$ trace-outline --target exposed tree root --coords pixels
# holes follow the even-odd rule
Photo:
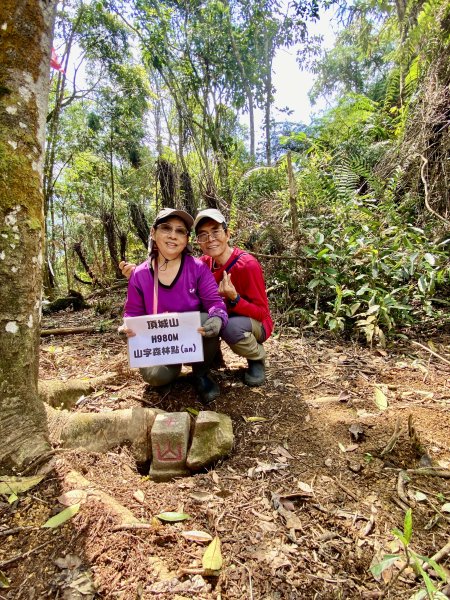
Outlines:
[[[74,413],[64,410],[56,410],[47,405],[46,407],[50,439],[52,443],[68,449],[81,448],[93,452],[106,452],[114,448],[125,445],[129,446],[135,460],[141,464],[151,459],[151,448],[150,433],[157,413],[162,411],[142,407],[99,413]]]
[[[135,517],[132,512],[121,504],[110,495],[95,487],[90,481],[86,479],[79,473],[75,471],[71,471],[64,477],[64,486],[73,490],[83,490],[87,492],[87,496],[83,503],[88,503],[92,501],[100,502],[104,507],[106,512],[113,515],[118,522],[118,527],[138,526],[142,524],[140,520]]]
[[[89,380],[77,379],[73,379],[65,381],[55,380],[40,380],[38,383],[38,393],[42,401],[53,407],[70,409],[74,406],[81,396],[90,394],[100,386],[116,376],[116,373],[111,373],[106,375],[93,378]]]

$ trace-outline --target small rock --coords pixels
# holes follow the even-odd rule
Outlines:
[[[364,431],[363,427],[359,424],[355,423],[350,426],[348,430],[350,434],[353,441],[357,442],[362,440],[364,436]]]
[[[358,463],[350,462],[348,462],[348,467],[351,471],[355,473],[359,473],[362,469],[362,465]]]

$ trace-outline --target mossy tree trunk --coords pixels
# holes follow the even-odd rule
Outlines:
[[[17,470],[49,449],[45,411],[37,393],[38,355],[42,277],[43,220],[43,195],[42,180],[45,124],[49,82],[49,67],[53,24],[56,0],[1,0],[0,5],[0,285],[0,474]]]

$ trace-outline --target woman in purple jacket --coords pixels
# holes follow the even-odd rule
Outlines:
[[[209,369],[219,346],[219,333],[228,321],[226,306],[218,291],[218,287],[208,267],[199,260],[191,256],[188,241],[194,219],[186,211],[164,208],[157,215],[150,234],[150,255],[147,261],[137,266],[129,281],[124,313],[125,317],[141,316],[155,313],[200,311],[202,326],[199,330],[203,337],[204,362],[192,364],[195,386],[203,403],[210,403],[220,395],[219,386],[209,377]],[[155,387],[165,385],[175,380],[180,373],[182,364],[175,364],[141,368],[140,371],[145,381]],[[123,325],[119,329],[130,338],[135,333]],[[158,280],[155,287],[155,272]],[[157,302],[157,311],[153,305]]]

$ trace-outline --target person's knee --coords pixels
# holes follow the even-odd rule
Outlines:
[[[246,337],[251,334],[251,325],[250,320],[247,326],[243,323],[241,319],[237,320],[237,319],[230,318],[227,325],[224,329],[221,334],[222,339],[229,345],[233,345],[237,343]]]

